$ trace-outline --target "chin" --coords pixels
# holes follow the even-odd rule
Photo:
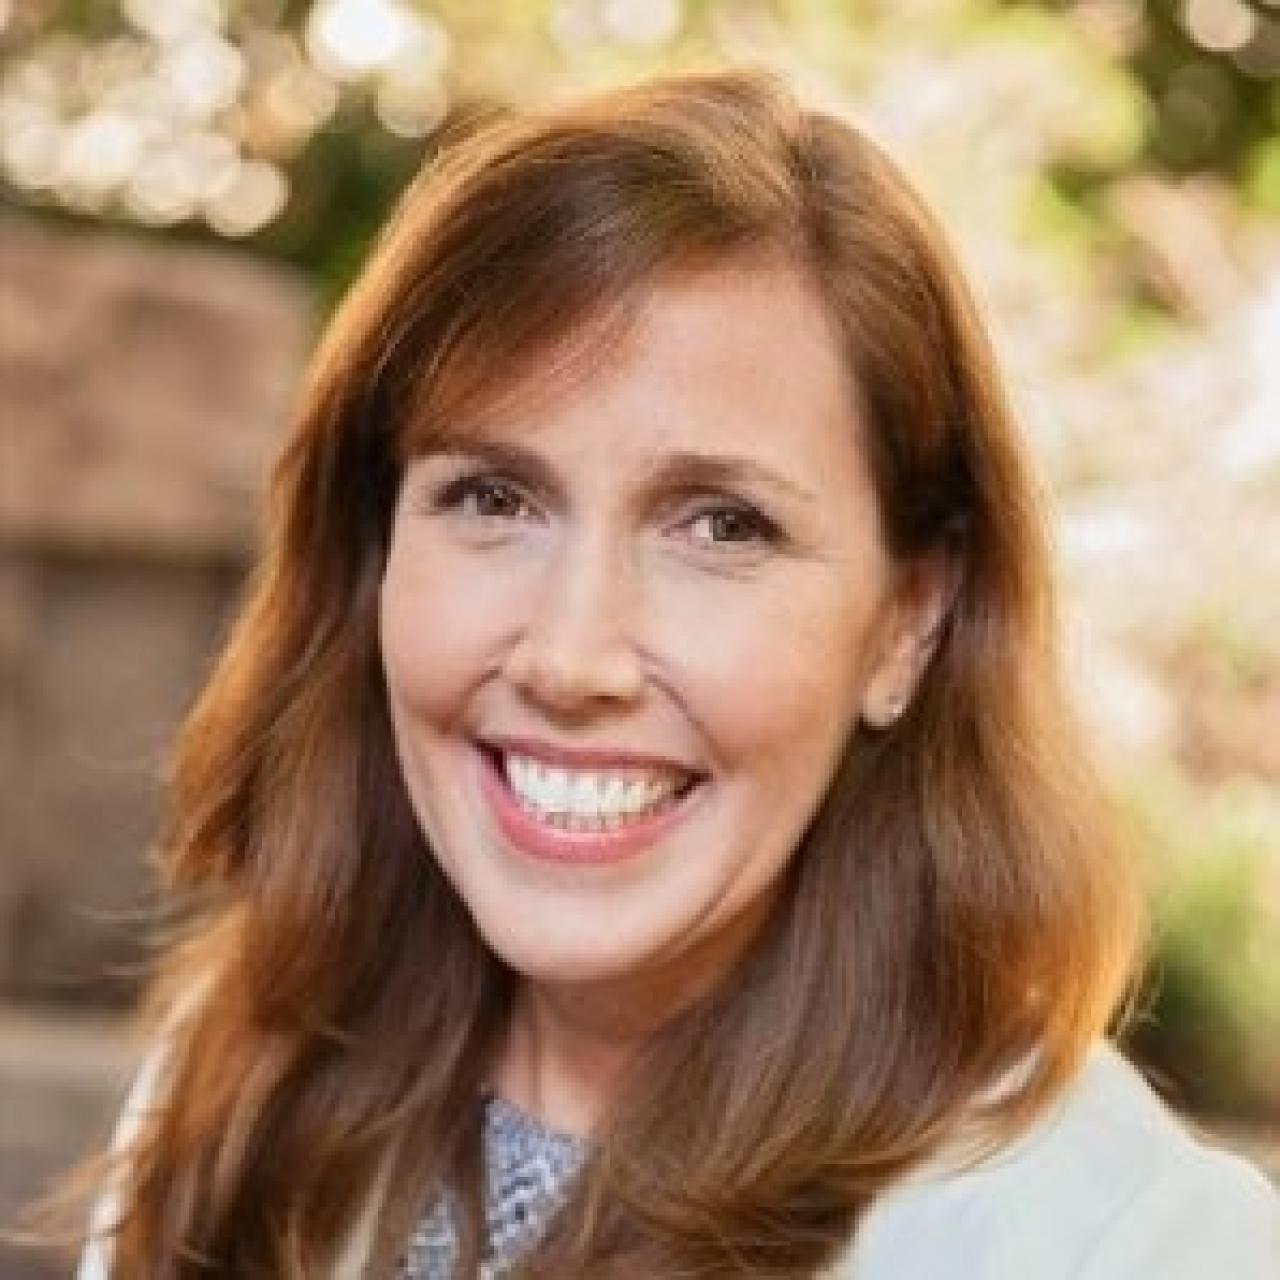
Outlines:
[[[537,939],[514,938],[509,934],[486,933],[485,937],[490,948],[518,975],[530,981],[549,984],[597,982],[624,979],[643,966],[647,954],[642,950],[620,949],[618,938],[561,938],[558,945],[550,946],[545,935]]]

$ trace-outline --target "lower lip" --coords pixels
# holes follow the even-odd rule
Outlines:
[[[495,816],[498,827],[509,843],[520,852],[536,858],[564,863],[601,864],[619,862],[644,852],[684,821],[706,785],[701,781],[672,806],[650,817],[632,820],[616,829],[600,831],[566,831],[540,822],[521,806],[500,771],[500,764],[490,752],[477,747],[476,752],[480,762],[481,788]]]

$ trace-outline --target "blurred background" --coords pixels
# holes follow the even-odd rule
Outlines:
[[[1071,668],[1149,883],[1157,930],[1148,984],[1128,1042],[1179,1105],[1276,1171],[1280,1158],[1280,0],[282,0],[0,0],[0,1215],[104,1131],[138,1052],[122,1030],[147,955],[143,922],[153,896],[148,862],[166,750],[220,640],[255,544],[258,496],[309,348],[405,183],[439,145],[496,113],[666,68],[725,61],[771,64],[789,73],[809,97],[848,114],[891,150],[942,214],[978,292],[1052,496]]]

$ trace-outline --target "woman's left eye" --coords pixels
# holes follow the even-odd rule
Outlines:
[[[721,504],[699,510],[687,524],[692,529],[703,528],[706,534],[695,535],[695,540],[713,546],[740,547],[754,544],[767,545],[778,541],[780,531],[772,521],[751,506],[736,504]]]

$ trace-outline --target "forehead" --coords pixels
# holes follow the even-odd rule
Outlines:
[[[651,286],[633,305],[605,310],[574,326],[511,370],[495,357],[489,369],[473,369],[478,393],[452,414],[437,414],[415,442],[419,448],[523,436],[531,442],[563,430],[575,448],[592,441],[626,453],[693,447],[760,454],[810,469],[843,468],[860,437],[858,389],[837,329],[815,289],[795,266],[771,262],[723,265],[678,275]]]

